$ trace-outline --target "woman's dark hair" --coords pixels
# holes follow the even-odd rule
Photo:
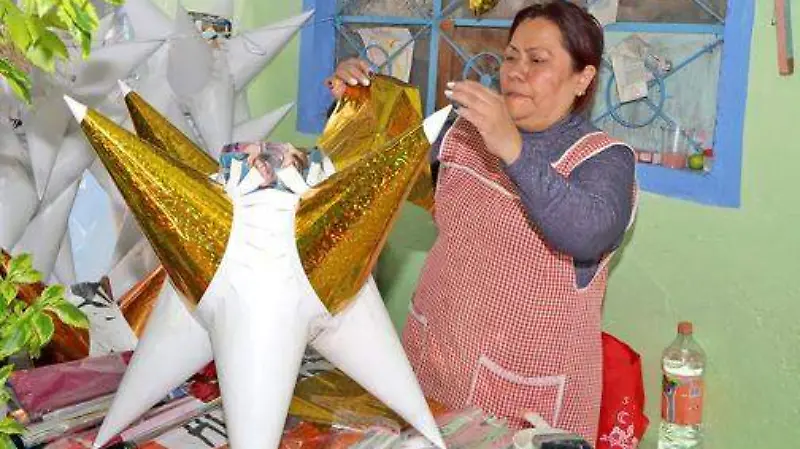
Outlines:
[[[532,5],[522,9],[516,14],[509,32],[509,42],[519,26],[525,21],[540,18],[548,20],[557,26],[561,33],[564,47],[571,57],[574,71],[581,71],[587,66],[593,66],[599,71],[601,65],[604,48],[604,38],[603,29],[597,19],[580,6],[565,0],[555,0],[544,3]],[[588,87],[584,95],[577,98],[573,105],[573,111],[582,112],[589,107],[597,89],[598,77],[597,74]]]

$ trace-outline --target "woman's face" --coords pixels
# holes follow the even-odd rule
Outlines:
[[[505,51],[505,57],[500,69],[500,86],[509,112],[516,125],[525,131],[540,131],[549,127],[567,115],[571,110],[576,97],[584,94],[596,73],[596,68],[590,65],[580,71],[575,71],[571,57],[563,45],[561,31],[552,21],[542,18],[523,21],[515,31]]]

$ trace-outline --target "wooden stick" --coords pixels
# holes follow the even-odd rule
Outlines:
[[[791,33],[791,23],[789,0],[775,0],[775,14],[777,38],[778,62],[779,74],[783,76],[793,75],[794,70],[794,63],[793,50],[791,47],[792,38]]]

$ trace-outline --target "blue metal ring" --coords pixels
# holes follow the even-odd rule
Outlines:
[[[633,129],[646,127],[653,123],[661,114],[666,100],[666,86],[664,80],[655,73],[653,82],[659,87],[660,94],[658,102],[650,108],[653,112],[652,116],[643,123],[635,123],[627,120],[618,114],[618,106],[613,104],[612,95],[614,85],[616,80],[615,75],[612,71],[607,84],[606,91],[606,102],[609,113],[614,120],[625,127]]]
[[[379,66],[375,62],[370,59],[368,55],[368,51],[373,48],[377,48],[384,55],[386,62],[382,65],[388,69],[388,73],[391,74],[392,72],[392,66],[393,62],[391,58],[389,53],[383,47],[378,44],[371,44],[366,46],[364,50],[365,60],[370,63],[370,67],[373,72],[378,72]]]
[[[492,87],[493,84],[496,84],[497,76],[495,75],[484,73],[475,67],[474,66],[479,59],[483,57],[492,57],[498,64],[502,64],[502,57],[492,52],[481,52],[469,58],[465,63],[462,72],[462,79],[467,79],[470,71],[473,70],[479,75],[481,83],[482,84],[487,87]]]

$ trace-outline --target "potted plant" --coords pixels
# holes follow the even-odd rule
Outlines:
[[[0,362],[0,383],[0,403],[6,403],[11,399],[10,392],[4,387],[15,366],[8,361],[9,357],[23,352],[34,358],[38,357],[42,349],[52,340],[55,330],[54,318],[69,326],[88,329],[89,323],[84,313],[64,297],[65,289],[60,285],[51,285],[43,289],[40,295],[32,300],[23,300],[19,294],[21,288],[41,281],[41,275],[33,268],[30,255],[23,254],[10,258],[0,271]],[[24,432],[24,428],[9,415],[0,420],[0,448],[15,448],[10,436]]]

